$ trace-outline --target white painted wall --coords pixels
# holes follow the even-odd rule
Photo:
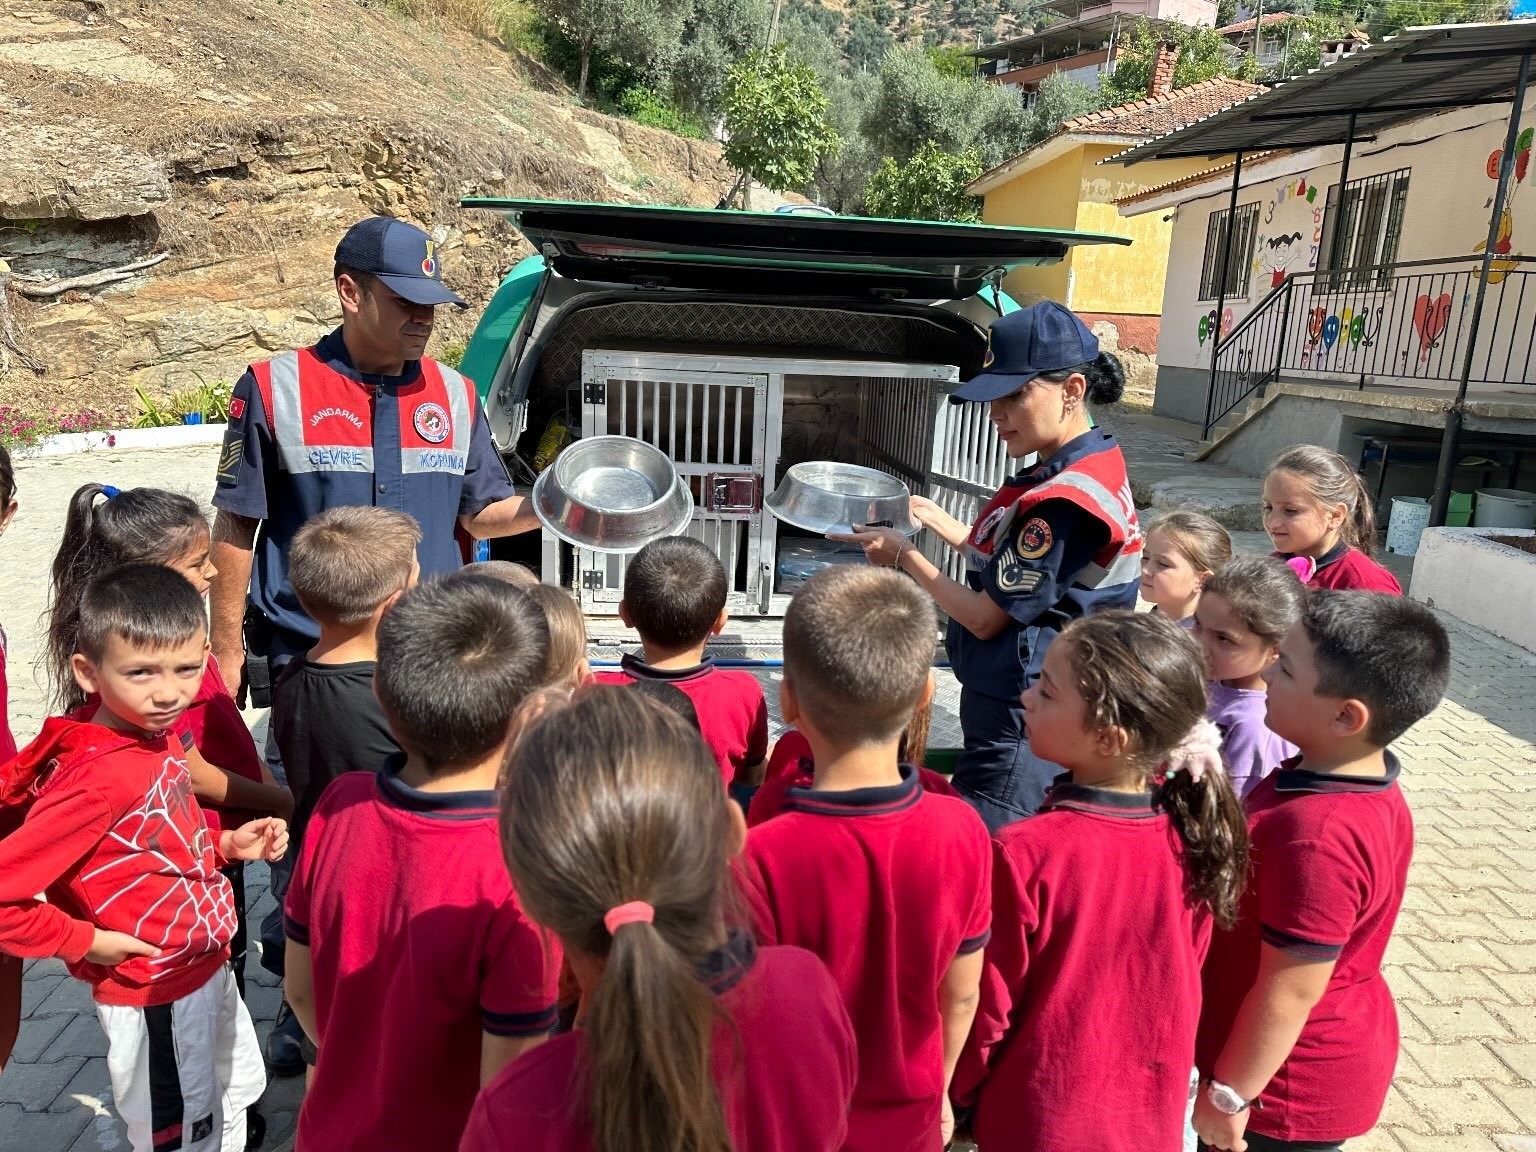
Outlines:
[[[1410,597],[1442,610],[1463,621],[1486,630],[1529,651],[1536,652],[1536,555],[1492,542],[1487,536],[1532,537],[1531,530],[1460,528],[1431,528],[1424,530],[1415,559],[1409,592]]]
[[[1357,143],[1351,161],[1350,180],[1409,167],[1411,174],[1398,261],[1469,256],[1486,238],[1494,182],[1487,174],[1490,154],[1502,147],[1507,127],[1508,106],[1461,109],[1400,126],[1367,143]],[[1296,272],[1316,268],[1328,187],[1338,180],[1341,146],[1270,159],[1245,170],[1237,203],[1258,202],[1260,223],[1254,251],[1238,254],[1252,266],[1252,289],[1246,299],[1226,300],[1223,331],[1229,331],[1270,291],[1281,271]],[[1157,358],[1160,365],[1189,368],[1210,366],[1213,301],[1197,301],[1208,218],[1229,205],[1230,171],[1202,185],[1139,204],[1129,211],[1175,212]],[[1536,312],[1536,283],[1527,284],[1524,302],[1519,299],[1520,276],[1513,276],[1507,293],[1490,283],[1488,308],[1498,310],[1500,339],[1492,367],[1523,365],[1529,351]],[[1425,355],[1459,363],[1451,340],[1470,305],[1469,293],[1450,301],[1445,335],[1427,350],[1412,319],[1376,336],[1398,342],[1400,357]],[[1511,185],[1512,254],[1536,254],[1536,171],[1528,171],[1525,179]],[[1318,374],[1349,374],[1348,347],[1338,342],[1311,361]],[[1307,342],[1307,310],[1297,300],[1295,337]],[[1536,124],[1534,95],[1521,123]],[[1416,386],[1453,388],[1453,384],[1419,379]],[[1205,338],[1201,339],[1200,317],[1206,317]],[[1345,333],[1351,319],[1339,314]]]

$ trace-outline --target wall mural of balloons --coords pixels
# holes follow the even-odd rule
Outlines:
[[[1216,310],[1212,309],[1200,315],[1197,322],[1196,331],[1198,345],[1202,347],[1206,341],[1212,339],[1218,341],[1231,330],[1233,319],[1233,310],[1229,307],[1222,310],[1218,327]]]

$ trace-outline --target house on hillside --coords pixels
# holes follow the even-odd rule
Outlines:
[[[1112,72],[1123,34],[1144,17],[1154,29],[1171,24],[1215,26],[1217,10],[1216,0],[1049,0],[1041,9],[1063,18],[1044,30],[970,52],[978,61],[978,74],[991,82],[1018,89],[1023,99],[1030,105],[1041,81],[1055,72],[1065,72],[1073,79],[1097,90],[1101,75]]]
[[[1048,298],[1064,302],[1091,322],[1105,320],[1116,326],[1122,347],[1151,354],[1156,349],[1171,222],[1156,213],[1122,219],[1116,208],[1117,200],[1209,168],[1207,160],[1157,161],[1127,169],[1099,165],[1108,156],[1209,115],[1261,90],[1255,85],[1224,77],[1176,90],[1170,89],[1178,49],[1164,48],[1155,62],[1148,97],[1067,121],[1056,134],[979,177],[967,190],[984,198],[983,220],[988,223],[1083,230],[1131,236],[1132,245],[1075,248],[1060,264],[1015,269],[1003,282],[1007,291],[1020,301]]]
[[[1217,33],[1237,50],[1254,57],[1260,68],[1267,71],[1278,68],[1284,61],[1295,36],[1310,36],[1300,17],[1292,13],[1274,12],[1236,22],[1217,29]],[[1321,65],[1333,64],[1347,55],[1369,46],[1370,40],[1362,31],[1353,31],[1325,39],[1320,46]]]

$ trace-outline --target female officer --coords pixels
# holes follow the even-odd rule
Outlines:
[[[1037,454],[1039,462],[1007,480],[968,528],[927,498],[912,497],[913,517],[966,557],[966,584],[950,579],[901,534],[891,529],[865,529],[841,538],[861,543],[871,563],[896,565],[918,580],[950,618],[946,647],[961,688],[960,716],[965,746],[952,779],[956,789],[976,807],[992,831],[1035,812],[1058,768],[1031,755],[1024,729],[1020,693],[1039,676],[1048,643],[1074,618],[1105,607],[1135,607],[1142,542],[1121,451],[1111,434],[1093,428],[1085,402],[1113,403],[1123,392],[1124,378],[1118,359],[1100,352],[1097,339],[1071,310],[1048,300],[998,318],[991,325],[982,372],[952,393],[951,402],[991,402],[990,417],[1011,458]]]

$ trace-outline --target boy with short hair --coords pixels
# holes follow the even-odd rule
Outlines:
[[[1428,608],[1397,596],[1359,591],[1314,591],[1268,673],[1267,724],[1301,750],[1247,797],[1253,868],[1237,928],[1216,933],[1204,970],[1205,991],[1196,1061],[1207,1080],[1197,1100],[1193,1127],[1208,1147],[1273,1152],[1290,1149],[1324,1152],[1372,1129],[1383,1107],[1398,1052],[1397,1015],[1380,966],[1404,895],[1413,844],[1412,818],[1398,784],[1399,764],[1388,745],[1438,705],[1449,679],[1449,640]]]
[[[374,692],[378,629],[383,616],[420,575],[415,551],[422,535],[415,519],[403,513],[379,507],[349,506],[325,510],[306,522],[294,536],[289,555],[289,580],[302,607],[320,628],[320,639],[308,652],[288,663],[274,688],[271,724],[295,801],[292,848],[297,859],[308,818],[325,787],[337,776],[350,771],[375,772],[384,761],[399,751]]]
[[[89,584],[82,601],[79,647],[72,661],[77,684],[100,702],[48,721],[40,735],[0,772],[0,806],[26,812],[20,827],[0,842],[0,950],[19,957],[61,957],[75,977],[90,984],[108,1044],[108,1066],[115,1102],[135,1152],[175,1147],[192,1152],[238,1152],[246,1147],[246,1111],[264,1091],[265,1076],[257,1040],[228,962],[235,920],[232,888],[218,868],[229,860],[279,859],[288,847],[285,821],[266,817],[211,836],[192,790],[180,740],[167,735],[198,693],[207,659],[207,624],[202,598],[184,576],[169,568],[135,563],[110,571]]]
[[[462,573],[418,586],[402,596],[379,625],[376,690],[392,732],[404,750],[380,765],[376,775],[350,774],[335,779],[315,808],[286,899],[286,990],[290,1005],[319,1051],[313,1082],[299,1115],[297,1145],[327,1151],[456,1147],[479,1087],[512,1058],[544,1040],[555,1019],[557,957],[520,909],[501,857],[496,789],[514,711],[546,671],[548,640],[543,615],[527,596],[493,579]]]
[[[859,1068],[846,1145],[852,1152],[932,1151],[949,1138],[952,1123],[946,1092],[977,1007],[983,948],[990,934],[991,850],[987,829],[973,809],[958,798],[923,792],[915,767],[898,762],[898,746],[909,719],[931,696],[936,623],[932,605],[910,580],[890,570],[838,567],[818,572],[797,592],[785,620],[781,713],[810,742],[814,765],[810,787],[790,787],[781,816],[750,830],[742,860],[742,875],[762,940],[804,947],[820,955],[838,982],[858,1038]]]
[[[667,537],[646,545],[628,562],[618,616],[641,635],[642,655],[625,654],[619,671],[596,673],[599,682],[629,684],[642,680],[658,680],[673,684],[692,699],[700,720],[702,734],[717,759],[725,783],[747,800],[762,780],[768,751],[768,717],[761,685],[748,672],[716,668],[713,659],[703,657],[706,643],[725,628],[728,584],[724,568],[710,547],[689,537]]]

